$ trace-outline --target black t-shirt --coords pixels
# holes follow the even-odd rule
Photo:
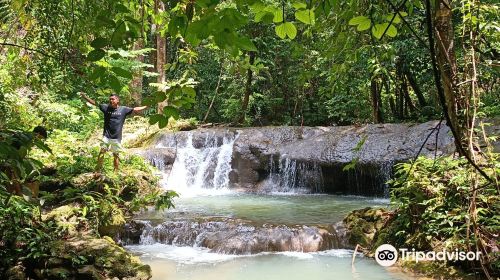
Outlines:
[[[122,136],[122,131],[123,125],[127,116],[133,112],[133,108],[128,107],[124,106],[119,106],[116,108],[114,108],[108,104],[100,104],[99,106],[100,110],[104,113],[104,127],[103,136],[104,136],[110,139],[116,139],[121,140]]]

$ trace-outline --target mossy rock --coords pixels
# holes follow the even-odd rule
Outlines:
[[[6,272],[5,275],[6,279],[13,280],[23,280],[27,279],[25,272],[25,268],[26,269],[22,264],[18,264],[14,266],[9,268]]]
[[[72,278],[73,274],[74,274],[73,271],[67,268],[63,267],[55,267],[57,268],[52,268],[44,270],[42,274],[48,279],[59,279],[63,280],[64,279],[68,279]]]
[[[416,262],[412,260],[407,260],[405,261],[398,261],[398,265],[402,267],[404,271],[411,272],[419,275],[423,275],[433,278],[431,279],[467,280],[478,279],[477,276],[467,274],[453,266],[447,264],[443,262],[435,261],[424,261]]]
[[[108,236],[113,237],[117,236],[122,230],[126,222],[125,217],[123,211],[114,204],[102,204],[99,210],[102,222],[98,229],[99,233],[104,236],[104,235]]]
[[[76,204],[71,204],[67,205],[64,205],[54,209],[41,217],[45,221],[54,221],[59,228],[64,230],[69,235],[75,235],[78,233],[78,229],[80,225],[80,221],[78,217],[79,215],[80,207]]]
[[[351,246],[360,245],[365,248],[372,248],[375,235],[384,227],[388,211],[382,208],[374,208],[368,207],[360,210],[355,210],[348,214],[343,221],[347,232],[347,239]]]
[[[77,270],[77,274],[96,275],[96,271],[102,276],[107,279],[111,279],[115,277],[122,279],[145,280],[151,278],[151,271],[149,266],[143,265],[137,257],[132,255],[123,248],[115,243],[110,237],[99,238],[95,238],[88,236],[78,236],[65,241],[56,242],[53,247],[53,254],[65,258],[73,259],[77,257],[81,259],[85,260]],[[89,279],[103,279],[96,276]]]

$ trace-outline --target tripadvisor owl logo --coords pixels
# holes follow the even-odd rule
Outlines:
[[[395,264],[398,258],[398,254],[397,249],[393,246],[389,244],[383,244],[376,249],[375,254],[375,259],[379,265],[386,267],[391,266]]]

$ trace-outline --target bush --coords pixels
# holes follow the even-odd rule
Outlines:
[[[100,126],[101,115],[97,108],[87,108],[86,105],[82,105],[80,101],[74,100],[76,101],[65,103],[56,103],[48,101],[40,102],[37,107],[39,115],[43,116],[44,124],[48,129],[52,130],[56,129],[61,130],[66,130],[71,132],[75,132],[78,134],[78,138],[83,139],[87,139],[93,131]]]
[[[475,184],[477,175],[471,166],[463,159],[456,159],[445,157],[434,160],[420,156],[414,163],[402,163],[397,166],[396,177],[392,182],[391,201],[398,209],[393,224],[397,226],[393,239],[396,246],[411,248],[418,250],[439,250],[445,248],[449,250],[476,251],[483,251],[482,263],[492,271],[498,273],[500,268],[500,256],[498,252],[496,233],[500,231],[500,198],[497,187],[493,184],[487,184],[486,180],[481,177],[477,177],[479,182]],[[491,163],[492,168],[484,168],[492,177],[500,171],[500,163],[497,159]],[[477,193],[471,190],[477,187]]]

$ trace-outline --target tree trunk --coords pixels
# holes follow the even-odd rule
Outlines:
[[[381,87],[377,81],[376,79],[372,79],[371,82],[371,92],[373,119],[374,123],[382,123],[383,121],[381,106],[382,106],[380,98],[380,93]]]
[[[406,68],[405,71],[405,75],[411,87],[415,93],[416,96],[419,103],[420,107],[424,107],[427,106],[427,103],[423,94],[419,86],[418,86],[417,82],[415,78],[412,74],[410,70]]]
[[[409,94],[408,88],[408,84],[405,78],[405,76],[401,77],[403,78],[402,88],[405,101],[407,107],[411,113],[415,112],[416,109],[413,103]]]
[[[450,124],[455,130],[460,139],[455,140],[459,142],[457,145],[464,142],[463,126],[459,123],[458,112],[462,109],[461,102],[461,97],[458,91],[457,82],[457,64],[454,49],[454,37],[452,21],[452,5],[451,0],[436,0],[435,5],[434,22],[436,42],[436,56],[442,83],[446,105],[446,109],[449,117]]]
[[[165,27],[161,25],[157,25],[156,36],[156,70],[158,74],[157,83],[164,83],[166,79],[165,78],[166,49],[166,38],[161,35],[161,30]],[[162,0],[155,0],[155,14],[159,14],[165,10],[165,6]],[[164,108],[167,104],[169,100],[162,101],[158,105],[158,113],[162,113]]]
[[[132,104],[135,106],[140,106],[142,102],[142,97],[143,77],[143,73],[142,69],[135,73],[133,78],[131,82],[131,90]],[[134,43],[133,49],[135,50],[139,50],[144,48],[144,41],[143,39],[139,39],[138,41]],[[139,63],[143,63],[144,61],[144,57],[143,55],[139,55],[136,59]]]
[[[250,67],[247,71],[247,78],[244,97],[242,104],[242,110],[238,123],[242,123],[244,121],[249,101],[249,97],[251,93],[251,87],[253,72]],[[255,52],[249,52],[249,64],[253,66],[255,59]]]
[[[393,95],[390,91],[390,88],[388,80],[385,77],[383,82],[385,90],[388,97],[389,106],[392,114],[396,119],[397,117],[396,107]]]
[[[142,98],[143,76],[143,72],[141,67],[138,72],[134,74],[133,78],[131,82],[131,92],[132,102],[133,106],[140,106],[142,103]],[[144,8],[144,2],[141,0],[138,12],[141,18],[141,37],[135,42],[133,46],[133,50],[140,50],[144,48],[144,40],[143,36],[145,36],[144,31],[144,17],[145,13]],[[137,62],[141,64],[144,63],[144,55],[139,55],[136,59]]]

